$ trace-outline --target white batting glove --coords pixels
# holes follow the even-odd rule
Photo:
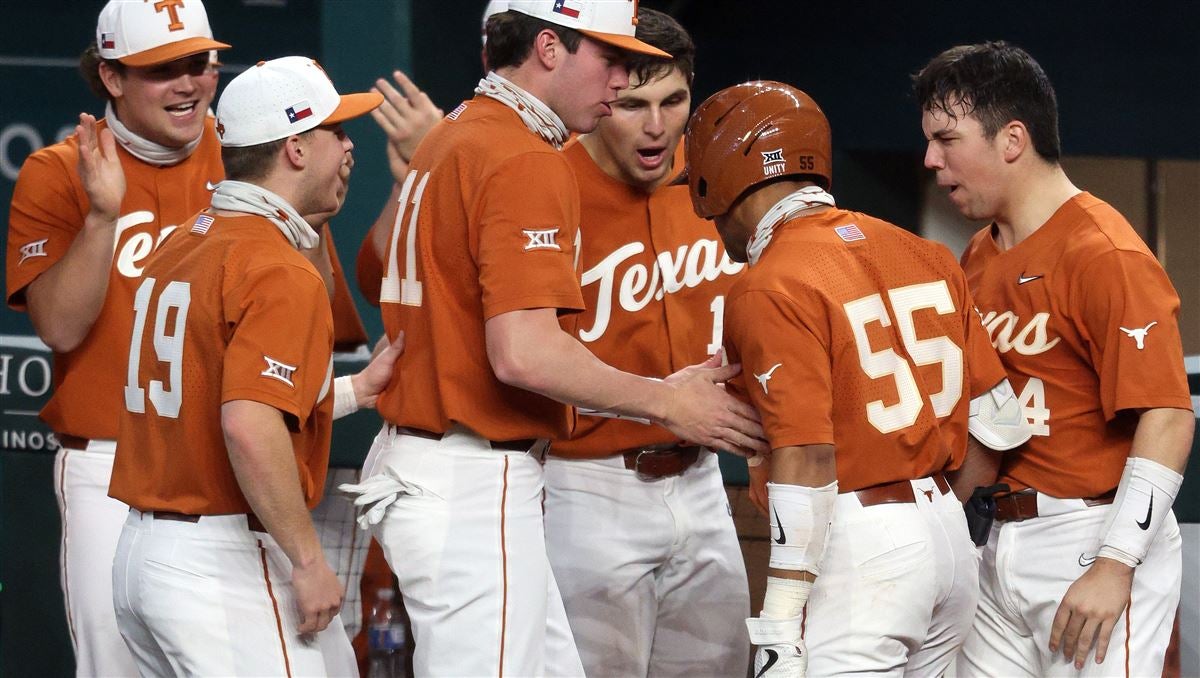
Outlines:
[[[801,618],[775,619],[764,617],[758,618],[748,618],[746,622],[751,642],[757,647],[754,666],[754,678],[806,678],[808,664],[808,654],[801,635]]]
[[[357,484],[340,484],[337,490],[350,495],[358,495],[353,502],[359,513],[357,521],[361,529],[365,530],[382,521],[388,507],[402,495],[421,495],[420,488],[397,477],[392,469],[386,468],[381,472]]]

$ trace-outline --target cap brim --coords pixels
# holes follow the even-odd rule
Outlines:
[[[219,42],[209,38],[199,37],[194,37],[160,46],[155,48],[119,58],[119,62],[127,66],[140,67],[154,66],[170,62],[178,59],[213,50],[222,50],[232,48],[228,44]]]
[[[593,39],[625,50],[669,59],[674,59],[669,53],[643,42],[632,36],[578,29],[583,34]]]
[[[378,92],[368,92],[366,93],[355,93],[340,96],[340,103],[328,117],[320,123],[323,125],[335,124],[367,114],[382,104],[384,99],[382,94]]]

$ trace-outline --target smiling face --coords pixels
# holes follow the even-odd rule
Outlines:
[[[204,52],[156,66],[142,67],[124,67],[120,73],[106,64],[101,65],[101,76],[114,101],[116,114],[123,124],[136,134],[148,140],[170,148],[180,148],[197,139],[202,133],[208,109],[214,99],[218,77],[216,69],[210,66],[208,53]]]
[[[629,89],[621,91],[613,105],[612,117],[601,120],[595,132],[582,140],[592,157],[608,175],[649,192],[666,180],[671,172],[673,156],[685,129],[690,107],[690,92],[686,77],[675,67],[665,75],[644,83],[633,83]]]
[[[628,72],[623,54],[616,48],[584,37],[574,54],[567,53],[564,46],[559,42],[558,48],[563,52],[561,65],[555,70],[555,95],[546,97],[546,102],[561,119],[569,131],[584,133],[593,131],[600,119],[612,114],[610,103],[617,98],[618,92],[629,86]]]
[[[938,186],[948,190],[950,200],[965,217],[974,220],[990,220],[996,218],[1002,209],[1006,182],[1004,151],[998,136],[988,137],[979,121],[973,115],[965,114],[960,105],[955,118],[940,110],[924,110],[922,117],[922,128],[928,143],[924,161],[926,167],[935,171]]]

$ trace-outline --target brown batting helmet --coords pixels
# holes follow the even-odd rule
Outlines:
[[[787,84],[771,81],[752,81],[721,90],[701,104],[689,121],[686,134],[687,177],[694,209],[699,216],[707,218],[725,214],[746,190],[758,184],[785,176],[812,175],[814,181],[828,190],[832,173],[830,127],[821,109],[807,94]]]

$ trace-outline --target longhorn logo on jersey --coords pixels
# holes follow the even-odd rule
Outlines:
[[[649,269],[645,264],[635,263],[629,266],[618,279],[617,271],[620,265],[645,251],[645,244],[639,241],[631,242],[620,247],[582,275],[581,287],[599,283],[595,312],[595,322],[591,328],[579,330],[579,338],[585,342],[592,342],[603,336],[611,319],[615,295],[623,311],[634,313],[643,309],[653,300],[661,300],[668,294],[672,294],[686,288],[694,288],[706,281],[713,281],[719,276],[736,274],[744,268],[744,264],[733,262],[714,239],[700,239],[689,245],[680,245],[677,249],[660,252]]]
[[[1135,340],[1137,350],[1144,350],[1145,340],[1150,329],[1157,324],[1157,321],[1153,321],[1143,328],[1129,329],[1122,327],[1118,328],[1124,333]]]
[[[1060,336],[1048,341],[1047,325],[1051,315],[1047,312],[1037,313],[1014,337],[1014,333],[1021,320],[1011,311],[1000,313],[990,311],[981,315],[981,319],[992,343],[999,353],[1003,354],[1014,350],[1021,355],[1032,356],[1047,352],[1060,342]]]
[[[782,366],[782,363],[777,363],[765,372],[762,374],[755,374],[754,377],[763,389],[765,395],[769,395],[768,384],[769,380],[771,379],[775,371]]]
[[[20,246],[19,251],[21,255],[17,265],[23,264],[26,260],[32,258],[49,256],[44,248],[49,238],[45,238],[40,240],[30,242],[24,245]]]
[[[293,388],[296,388],[292,379],[297,367],[276,360],[268,356],[263,356],[268,367],[259,375],[278,380]]]
[[[531,230],[521,230],[528,239],[528,243],[524,247],[525,251],[545,249],[562,251],[556,240],[559,229],[555,228],[553,229]]]

